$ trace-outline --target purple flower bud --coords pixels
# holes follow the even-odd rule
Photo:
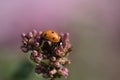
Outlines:
[[[39,31],[39,36],[41,36],[42,32],[43,31]]]
[[[56,51],[56,54],[59,54],[61,52],[58,48]]]
[[[62,69],[62,71],[68,72],[68,69],[64,67],[60,69]]]
[[[67,68],[60,68],[58,71],[59,74],[65,77],[69,76],[68,75],[68,71]]]
[[[39,42],[35,42],[35,47],[39,47]]]
[[[64,35],[64,39],[65,41],[69,41],[69,33],[65,33]]]
[[[63,51],[63,46],[61,45],[60,44],[59,49]]]
[[[65,78],[66,77],[68,76],[68,72],[64,72],[64,70],[62,74]]]
[[[26,34],[24,33],[22,33],[21,36],[23,38],[25,38]]]
[[[61,67],[62,65],[57,61],[53,64],[57,67]]]
[[[29,32],[28,35],[29,38],[32,38],[33,37],[33,33],[31,32]]]
[[[67,49],[72,49],[70,48],[72,47],[71,44],[67,44]],[[70,51],[71,51],[72,50],[70,50]]]
[[[25,36],[22,41],[27,42],[28,42],[28,40]]]
[[[52,61],[56,61],[56,57],[52,57],[51,59]]]
[[[61,57],[66,55],[65,54],[62,50],[61,52],[58,48],[58,50],[56,50],[56,55],[61,56]]]
[[[36,63],[40,63],[41,59],[40,57],[35,57],[35,61]]]
[[[21,47],[21,50],[26,53],[27,51],[28,53],[28,49],[25,47]]]
[[[34,29],[32,32],[34,37],[38,36],[37,35],[37,31]]]
[[[35,50],[33,50],[31,54],[31,55],[35,57],[38,56],[38,52]]]
[[[69,43],[70,45],[69,40],[69,33],[65,33],[62,38],[63,44],[63,48],[65,48]]]
[[[66,63],[67,64],[71,64],[71,61],[70,60],[66,60],[65,64]]]
[[[63,39],[64,34],[62,33],[60,35]]]
[[[49,72],[50,75],[54,75],[57,71],[58,70],[54,69]]]
[[[29,39],[28,43],[29,41],[29,44],[33,44],[34,43],[34,39],[30,38],[32,39]]]

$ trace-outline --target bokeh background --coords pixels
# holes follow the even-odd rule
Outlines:
[[[29,60],[28,54],[24,54],[20,49],[21,41],[21,33],[25,32],[26,33],[33,30],[34,29],[42,31],[42,30],[49,29],[53,29],[59,32],[69,32],[70,34],[70,39],[73,46],[73,50],[69,57],[72,61],[72,64],[68,66],[70,73],[68,74],[70,74],[67,80],[120,80],[120,1],[118,0],[0,0],[0,80],[46,80],[41,77],[41,75],[37,75],[34,71],[35,64]],[[63,80],[65,79],[61,79],[59,80]]]

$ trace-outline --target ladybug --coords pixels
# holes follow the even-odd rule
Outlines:
[[[50,41],[54,43],[59,43],[61,41],[61,37],[56,31],[52,30],[47,30],[43,31],[43,33],[41,35],[42,38]]]
[[[60,35],[58,35],[60,34],[53,30],[46,30],[42,32],[41,37],[42,41],[41,39],[41,45],[43,45],[42,48],[43,51],[46,51],[46,53],[53,53],[55,47],[57,47],[61,45],[62,45],[62,40]],[[50,41],[51,43],[50,44],[46,41]]]

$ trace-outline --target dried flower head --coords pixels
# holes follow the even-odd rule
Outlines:
[[[69,38],[69,33],[64,33],[60,34],[52,30],[40,31],[39,32],[35,30],[33,30],[33,31],[26,34],[24,32],[21,36],[22,38],[22,42],[21,49],[24,53],[28,53],[26,52],[31,51],[30,59],[36,63],[36,65],[35,72],[39,74],[42,74],[44,78],[51,78],[49,79],[53,80],[57,78],[59,78],[63,76],[63,77],[67,78],[68,74],[68,69],[64,66],[66,65],[71,63],[71,62],[68,58],[68,56],[71,51],[71,46]]]

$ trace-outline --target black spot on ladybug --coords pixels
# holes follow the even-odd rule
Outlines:
[[[52,30],[52,35],[54,33]]]
[[[53,37],[52,39],[54,40],[56,38]]]

